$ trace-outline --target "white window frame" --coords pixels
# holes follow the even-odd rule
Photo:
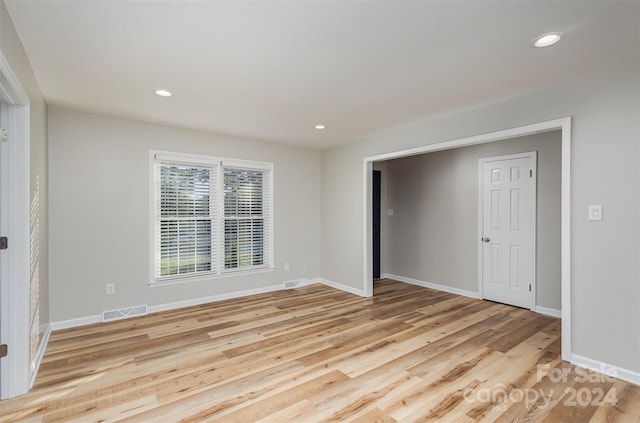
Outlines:
[[[149,286],[160,286],[202,281],[269,271],[274,270],[274,239],[273,222],[274,218],[273,181],[273,163],[184,153],[153,150],[149,150],[149,209],[150,223]],[[157,198],[156,161],[176,162],[191,165],[199,165],[214,166],[217,173],[216,186],[211,188],[212,192],[216,197],[214,204],[218,207],[211,224],[218,226],[212,239],[212,249],[218,251],[214,271],[190,273],[180,275],[160,276],[156,275],[156,240],[159,233],[157,226]],[[264,258],[264,264],[243,268],[225,269],[224,232],[224,182],[223,169],[228,167],[265,171],[266,179],[263,190],[264,228],[265,233],[263,250]]]

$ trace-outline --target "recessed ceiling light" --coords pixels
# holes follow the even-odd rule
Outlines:
[[[168,97],[172,96],[172,93],[166,90],[162,89],[159,89],[155,91],[155,93],[156,95],[164,97]]]
[[[319,124],[314,126],[315,129],[320,130],[326,129],[326,126],[321,124]]]
[[[533,43],[534,47],[540,48],[547,47],[551,46],[559,42],[562,38],[563,34],[558,32],[554,33],[544,34],[536,38]]]

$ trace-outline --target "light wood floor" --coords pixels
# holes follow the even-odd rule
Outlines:
[[[149,422],[391,422],[435,421],[474,422],[478,421],[577,422],[640,422],[640,387],[576,368],[560,360],[560,321],[515,307],[466,298],[387,280],[376,282],[374,298],[362,298],[320,285],[316,285],[155,314],[118,322],[53,332],[33,391],[24,397],[0,402],[0,422],[93,422],[130,421]]]

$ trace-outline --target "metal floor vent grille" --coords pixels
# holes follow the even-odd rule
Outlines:
[[[303,280],[291,280],[293,281],[288,281],[284,282],[284,287],[285,289],[289,289],[299,287],[306,285],[305,281]]]
[[[145,315],[148,314],[147,305],[141,305],[137,306],[115,310],[107,311],[103,311],[103,322],[107,322]]]

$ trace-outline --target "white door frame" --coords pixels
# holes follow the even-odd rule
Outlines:
[[[561,130],[562,136],[561,195],[561,258],[562,320],[561,324],[562,336],[562,359],[570,362],[571,354],[571,267],[570,244],[571,237],[570,218],[570,162],[571,140],[571,117],[559,119],[453,140],[363,158],[363,268],[363,292],[365,296],[373,296],[372,257],[372,231],[371,227],[372,217],[372,179],[371,174],[373,162],[387,160],[473,145],[504,140],[556,130]]]
[[[533,220],[532,224],[533,228],[533,257],[531,281],[531,287],[529,309],[534,311],[536,307],[536,301],[537,271],[536,267],[537,259],[537,195],[537,151],[482,158],[478,159],[479,167],[479,178],[478,187],[479,191],[478,202],[478,240],[485,236],[483,229],[484,223],[483,219],[484,207],[483,195],[484,183],[483,165],[488,162],[521,158],[529,158],[535,180],[533,199]],[[483,268],[483,255],[484,253],[483,242],[478,242],[478,294],[480,299],[484,299]]]
[[[0,372],[0,400],[24,394],[28,391],[33,370],[30,364],[29,333],[29,304],[30,280],[29,257],[30,216],[29,209],[30,187],[29,99],[3,54],[0,51],[0,99],[2,103],[0,125],[8,130],[9,140],[3,144],[3,154],[7,159],[2,167],[3,185],[0,190],[0,202],[4,210],[2,236],[7,236],[9,248],[0,252],[1,267],[0,280],[0,343],[8,345],[8,356],[1,359]]]

